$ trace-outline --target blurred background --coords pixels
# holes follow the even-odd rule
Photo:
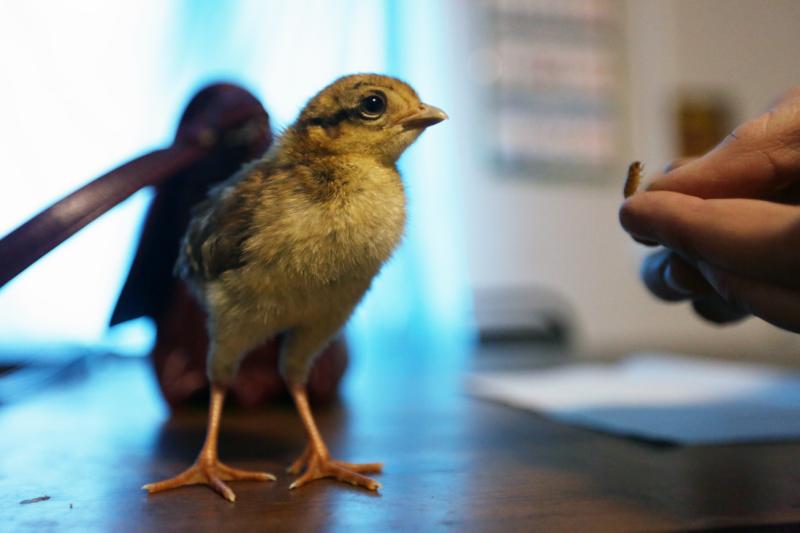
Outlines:
[[[628,161],[641,158],[653,170],[677,157],[704,150],[724,136],[734,124],[763,110],[773,98],[799,81],[800,3],[792,0],[441,0],[155,1],[8,2],[0,0],[0,180],[0,236],[68,193],[135,155],[170,144],[183,106],[200,87],[218,80],[244,85],[264,103],[276,132],[290,123],[308,98],[340,75],[371,70],[405,78],[425,100],[447,110],[452,120],[427,132],[400,162],[410,197],[410,223],[404,244],[381,275],[347,329],[357,371],[387,360],[358,358],[359,352],[380,350],[408,358],[433,348],[452,361],[469,354],[476,342],[519,340],[546,343],[581,355],[612,357],[643,349],[800,363],[800,338],[753,319],[724,329],[701,322],[686,305],[663,305],[649,296],[638,281],[638,263],[646,251],[625,237],[616,220]],[[72,348],[146,356],[154,339],[153,325],[145,318],[108,329],[107,323],[128,270],[151,193],[145,189],[89,226],[0,290],[0,352],[46,353]]]

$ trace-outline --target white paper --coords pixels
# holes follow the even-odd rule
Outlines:
[[[470,375],[466,383],[469,391],[476,396],[535,411],[561,421],[628,436],[685,444],[701,444],[800,439],[800,375],[763,366],[657,354],[637,354],[621,362],[610,364],[577,364],[548,370],[482,373]]]

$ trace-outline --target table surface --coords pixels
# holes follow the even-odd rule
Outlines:
[[[690,447],[656,445],[602,434],[549,421],[537,415],[472,399],[464,394],[459,366],[419,358],[369,365],[371,370],[352,375],[338,404],[317,409],[320,427],[335,457],[354,462],[385,461],[385,472],[377,477],[383,486],[379,494],[324,479],[292,492],[284,468],[304,447],[304,434],[290,403],[252,411],[225,410],[219,453],[232,466],[270,471],[279,476],[275,483],[233,482],[238,502],[230,504],[205,487],[196,486],[151,496],[140,489],[142,484],[173,475],[191,463],[204,437],[206,410],[196,409],[170,416],[158,395],[147,361],[112,358],[94,363],[86,374],[20,402],[0,407],[0,529],[5,531],[88,530],[119,531],[252,529],[314,531],[358,530],[559,531],[641,531],[731,529],[800,523],[800,443]],[[50,499],[31,503],[20,502],[43,496]]]

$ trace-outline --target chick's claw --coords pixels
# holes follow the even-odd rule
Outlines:
[[[303,452],[286,470],[287,473],[293,475],[299,475],[309,462],[311,458],[312,452],[312,448],[308,444]]]
[[[290,473],[297,474],[305,465],[305,472],[289,486],[290,490],[299,488],[314,480],[326,478],[334,478],[338,481],[349,483],[353,485],[363,487],[369,490],[376,491],[382,486],[378,482],[360,474],[367,473],[380,473],[382,469],[382,463],[353,464],[331,459],[323,459],[318,454],[311,452],[308,447],[303,454],[290,468]]]
[[[235,494],[225,482],[242,480],[259,481],[275,481],[275,477],[270,473],[243,470],[230,467],[218,461],[205,461],[196,463],[183,472],[172,478],[143,486],[142,488],[151,494],[190,485],[201,484],[208,485],[228,501],[234,502],[236,498]]]
[[[372,463],[358,464],[328,459],[331,463],[357,473],[379,473],[382,471],[383,463]],[[308,444],[304,451],[286,470],[287,473],[294,475],[299,475],[309,463],[312,455],[312,447]]]

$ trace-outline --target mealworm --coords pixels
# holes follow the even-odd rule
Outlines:
[[[633,161],[628,168],[627,178],[623,190],[625,200],[636,193],[641,183],[644,169],[643,164],[639,161]]]

